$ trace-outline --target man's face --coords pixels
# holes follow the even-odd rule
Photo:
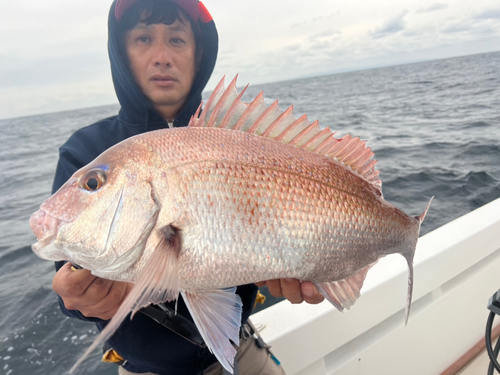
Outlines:
[[[196,45],[194,35],[188,20],[181,21],[177,20],[172,25],[140,23],[126,33],[125,38],[126,50],[133,76],[141,90],[152,103],[157,111],[168,120],[173,120],[183,105],[188,95],[194,80],[196,72]]]

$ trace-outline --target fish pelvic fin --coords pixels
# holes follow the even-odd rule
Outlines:
[[[70,370],[71,374],[81,362],[98,346],[110,338],[115,332],[131,311],[133,316],[140,308],[156,303],[160,303],[177,299],[180,290],[178,257],[181,247],[180,240],[177,229],[167,225],[163,230],[163,236],[143,270],[139,276],[134,286],[123,302],[111,320],[82,356]]]
[[[317,288],[329,302],[341,312],[345,309],[350,309],[360,295],[360,291],[363,285],[366,275],[371,267],[377,263],[375,262],[368,265],[360,270],[355,274],[345,279],[337,281],[318,283],[315,284]]]
[[[239,331],[241,323],[242,307],[242,303],[240,297],[235,293],[236,287],[227,289],[196,293],[192,292],[180,292],[196,325],[208,348],[216,357],[221,364],[228,372],[233,373],[234,360],[236,353],[236,349],[234,345],[239,346]]]
[[[379,172],[375,167],[377,161],[373,159],[374,154],[370,147],[366,147],[366,141],[362,141],[357,137],[345,136],[340,139],[334,137],[334,133],[328,127],[321,129],[317,120],[311,124],[305,114],[298,119],[293,116],[293,105],[283,112],[279,109],[277,101],[268,106],[265,102],[262,92],[250,103],[241,102],[242,92],[238,94],[235,77],[226,89],[223,78],[212,93],[200,117],[193,115],[188,127],[215,127],[238,130],[273,139],[312,152],[332,158],[352,170],[374,186],[382,196],[381,181],[379,177]]]

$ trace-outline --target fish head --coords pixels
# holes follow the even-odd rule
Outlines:
[[[160,207],[154,191],[151,175],[151,167],[137,159],[137,154],[130,149],[127,156],[118,149],[113,152],[105,152],[93,162],[79,170],[53,195],[42,204],[39,210],[31,216],[30,226],[38,240],[31,248],[41,258],[55,261],[66,260],[90,270],[102,276],[120,274],[131,266],[140,256],[156,222]]]

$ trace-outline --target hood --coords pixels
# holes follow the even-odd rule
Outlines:
[[[152,104],[140,90],[131,73],[126,60],[120,51],[117,35],[117,20],[115,14],[115,8],[117,0],[114,0],[108,16],[108,50],[114,87],[121,106],[119,117],[128,122],[136,124],[144,124],[146,131],[154,130],[167,127],[167,123],[154,109]],[[196,22],[200,28],[202,44],[204,51],[200,66],[185,104],[174,121],[174,127],[186,126],[201,102],[201,95],[214,69],[218,51],[218,35],[215,24],[210,15],[202,3],[198,2],[200,17]],[[173,0],[182,7],[183,0]]]

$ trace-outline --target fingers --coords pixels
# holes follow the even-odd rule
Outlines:
[[[93,275],[89,271],[84,269],[73,271],[70,263],[65,263],[54,276],[52,285],[55,292],[61,296],[74,297],[82,295],[90,285],[97,277]]]
[[[309,282],[302,282],[301,285],[301,289],[302,297],[303,295],[305,301],[310,304],[316,304],[320,303],[324,300],[324,296],[319,292],[313,283]]]
[[[91,316],[98,317],[105,320],[108,320],[112,318],[129,292],[129,284],[121,282],[112,282],[108,288],[103,288],[106,292],[99,301],[81,308],[80,311],[86,316]],[[101,290],[100,293],[104,294]]]
[[[53,288],[56,293],[60,295],[66,308],[70,310],[77,310],[87,317],[95,317],[107,320],[113,316],[131,289],[134,284],[103,279],[93,275],[87,270],[72,270],[71,266],[68,262],[55,275],[53,281]]]
[[[283,294],[291,303],[296,304],[302,303],[304,300],[301,291],[301,282],[297,279],[281,279],[281,289]]]
[[[285,297],[292,303],[296,304],[301,303],[304,301],[311,304],[317,304],[323,301],[324,299],[323,295],[319,292],[313,283],[309,282],[302,282],[297,279],[277,279],[273,280],[269,280],[266,282],[260,282],[256,284],[259,286],[267,285],[269,292],[275,297]]]

